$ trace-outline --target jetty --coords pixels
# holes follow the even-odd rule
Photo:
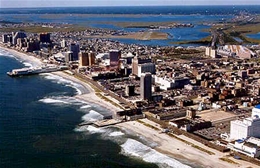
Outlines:
[[[96,127],[104,127],[118,124],[123,122],[122,120],[118,119],[103,119],[105,120],[100,120],[92,122],[84,122],[77,125],[79,126],[94,125]]]
[[[35,67],[26,68],[16,69],[11,70],[13,71],[7,72],[7,76],[8,75],[12,77],[23,76],[34,75],[42,73],[48,73],[53,72],[60,71],[68,69],[68,67],[66,66],[60,66],[53,65],[49,66]]]

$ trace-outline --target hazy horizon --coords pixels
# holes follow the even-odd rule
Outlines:
[[[75,1],[69,0],[1,0],[0,3],[0,8],[28,8],[51,7],[113,7],[136,6],[214,6],[218,5],[229,6],[253,5],[260,5],[260,1],[258,0],[250,0],[246,1],[232,0],[227,1],[225,0],[216,0],[213,2],[211,2],[207,0],[190,0],[186,1],[182,0],[160,0],[162,1],[154,0],[127,0],[123,1],[119,0],[109,0],[111,1],[103,0],[73,0]]]

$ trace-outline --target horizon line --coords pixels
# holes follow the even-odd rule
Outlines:
[[[66,6],[44,6],[38,7],[34,6],[16,7],[1,7],[0,5],[0,9],[12,9],[29,8],[82,8],[91,7],[95,8],[104,7],[174,7],[185,6],[183,7],[190,6],[260,6],[260,4],[238,4],[234,5],[230,4],[213,4],[209,5],[205,4],[198,4],[200,5],[194,4],[189,4],[187,5],[124,5],[118,5],[98,6]]]

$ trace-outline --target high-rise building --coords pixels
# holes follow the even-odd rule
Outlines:
[[[89,57],[88,53],[84,52],[80,52],[79,55],[79,67],[85,66],[89,66]]]
[[[48,33],[40,33],[40,37],[39,41],[42,43],[51,43],[50,36],[52,34]]]
[[[3,43],[7,43],[8,41],[8,34],[3,34],[2,37],[2,41]]]
[[[155,65],[154,63],[146,63],[142,64],[138,64],[138,72],[137,76],[140,77],[142,73],[149,72],[152,74],[155,74],[156,70]]]
[[[141,98],[144,100],[150,100],[152,96],[152,78],[151,73],[144,73],[142,74],[141,75],[140,86]]]
[[[69,50],[70,51],[73,53],[72,61],[74,61],[78,60],[78,55],[80,51],[80,48],[78,44],[76,44],[72,43],[71,45],[70,43]]]
[[[65,62],[68,63],[71,61],[73,61],[73,52],[72,51],[68,51],[65,55]]]
[[[13,40],[12,44],[15,45],[17,44],[17,39],[20,38],[26,38],[26,34],[24,32],[18,31],[20,32],[16,32],[14,33],[13,31],[12,36],[12,40]]]
[[[8,34],[7,39],[7,43],[12,44],[13,40],[12,34]]]
[[[242,121],[240,120],[231,121],[230,132],[230,139],[234,139],[235,140],[240,139],[244,139],[249,137],[253,137],[260,138],[260,105],[258,105],[253,108],[252,111],[251,117],[246,118],[243,120]]]
[[[67,47],[67,43],[64,38],[61,42],[61,47],[63,48]]]
[[[126,96],[134,96],[135,94],[135,85],[126,85],[125,88],[125,92]]]
[[[31,40],[28,42],[27,42],[26,46],[26,50],[27,52],[38,51],[40,50],[40,45],[39,41]]]
[[[110,67],[118,67],[119,61],[119,60],[121,57],[121,51],[117,50],[110,50],[109,53],[110,63]]]
[[[138,65],[147,63],[151,63],[151,59],[149,58],[141,57],[137,57],[137,56],[133,58],[132,63],[132,74],[136,75],[137,77],[138,73]]]
[[[91,66],[95,64],[95,62],[96,54],[93,52],[89,52],[91,53],[88,53],[89,62],[89,66]]]

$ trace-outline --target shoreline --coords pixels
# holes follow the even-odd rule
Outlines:
[[[125,129],[130,130],[138,135],[142,136],[149,140],[158,144],[154,149],[159,152],[179,161],[184,164],[195,165],[198,167],[207,167],[212,168],[216,167],[221,168],[234,168],[241,167],[239,168],[255,167],[256,165],[250,163],[242,160],[237,160],[233,158],[229,157],[227,158],[230,159],[238,164],[233,164],[220,160],[220,158],[226,158],[227,154],[218,151],[201,144],[198,142],[183,135],[177,136],[178,138],[185,139],[191,142],[192,144],[197,145],[205,149],[214,153],[214,155],[210,155],[200,150],[193,147],[192,146],[172,137],[165,133],[161,133],[161,131],[156,130],[146,126],[141,123],[137,121],[131,121],[129,122],[121,123],[116,126],[124,130]],[[142,119],[142,122],[150,124],[157,127],[158,124],[151,121],[147,119]]]
[[[216,167],[220,168],[233,167],[244,167],[255,166],[252,164],[239,160],[234,161],[240,164],[237,165],[228,163],[218,159],[227,155],[210,148],[202,147],[215,153],[215,155],[210,155],[206,153],[194,148],[189,145],[164,133],[160,133],[160,131],[150,128],[137,121],[131,121],[129,122],[121,123],[115,126],[123,130],[129,130],[154,142],[158,144],[154,149],[159,152],[179,161],[180,160],[182,164],[193,163],[202,167]],[[111,111],[112,114],[115,115],[115,112],[120,110],[120,109],[106,101],[102,99],[96,95],[94,89],[86,82],[80,80],[71,75],[67,74],[63,72],[54,72],[54,74],[83,86],[88,92],[82,90],[82,94],[73,96],[84,101],[88,102],[93,103]],[[0,49],[7,51],[16,57],[22,60],[38,66],[42,63],[39,58],[17,51],[13,49],[7,48],[1,45],[0,44]],[[150,124],[156,124],[146,119],[143,120]],[[200,142],[193,142],[193,139],[192,143],[196,144]]]
[[[50,74],[53,74],[80,85],[84,88],[78,88],[81,92],[83,94],[75,95],[74,97],[81,100],[85,101],[89,103],[93,103],[97,105],[101,106],[101,107],[111,111],[111,113],[114,117],[115,113],[116,112],[122,110],[105,101],[96,95],[94,89],[86,82],[80,80],[76,78],[71,75],[67,74],[64,72],[53,72]],[[17,58],[23,62],[27,62],[33,65],[34,66],[40,66],[42,63],[40,59],[36,57],[17,51],[13,49],[4,47],[5,46],[0,45],[0,49],[8,52],[13,55]]]

